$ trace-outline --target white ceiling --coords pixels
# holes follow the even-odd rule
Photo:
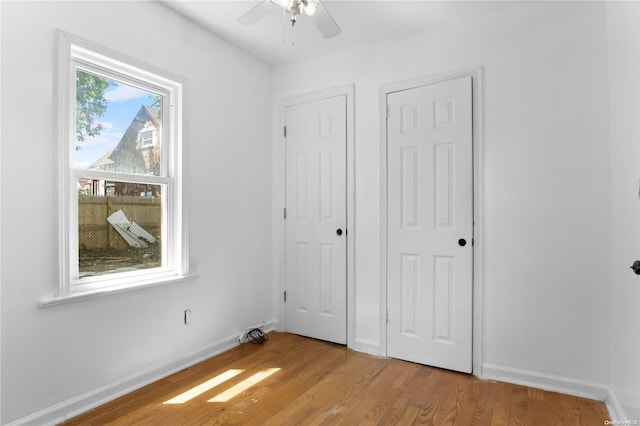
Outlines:
[[[235,0],[231,1],[209,0],[179,1],[173,0],[161,0],[163,4],[205,27],[233,44],[274,65],[290,62],[339,50],[352,48],[360,44],[410,36],[415,33],[433,31],[453,23],[457,23],[527,3],[516,1],[438,1],[414,0],[410,1],[396,0],[373,1],[361,0],[322,0],[324,4],[341,28],[343,33],[331,39],[325,39],[318,32],[310,17],[302,16],[292,31],[289,23],[283,19],[282,9],[272,3],[273,11],[254,25],[249,26],[238,23],[237,19],[262,0]],[[296,44],[291,45],[292,37]]]

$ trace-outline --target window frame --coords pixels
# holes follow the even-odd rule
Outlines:
[[[39,302],[41,306],[60,303],[77,296],[102,294],[179,281],[188,277],[187,230],[185,218],[182,179],[182,104],[183,84],[181,79],[63,31],[57,30],[56,75],[54,81],[54,106],[55,140],[58,151],[58,261],[59,267],[57,291],[52,299]],[[160,176],[120,173],[97,170],[75,168],[76,74],[77,69],[97,74],[117,81],[161,94],[163,98],[161,135],[157,135],[162,141]],[[78,226],[78,198],[77,183],[79,177],[97,179],[163,185],[162,265],[156,268],[102,275],[79,279]]]
[[[152,147],[156,145],[155,140],[155,130],[149,129],[151,130],[142,130],[139,134],[139,148],[137,149],[143,149]],[[145,138],[145,135],[150,135],[150,138]],[[149,143],[145,143],[148,139]]]

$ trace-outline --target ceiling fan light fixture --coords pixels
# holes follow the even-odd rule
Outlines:
[[[319,2],[318,0],[271,0],[271,2],[276,4],[284,9],[293,16],[297,16],[303,14],[307,16],[311,16],[314,15],[317,9]]]
[[[313,0],[306,0],[304,7],[304,11],[305,15],[310,16],[314,15],[316,11],[318,2]]]
[[[303,12],[304,8],[304,4],[299,0],[292,0],[289,5],[290,6],[286,9],[291,15],[296,16],[300,15]]]
[[[246,13],[238,18],[239,23],[245,25],[250,25],[255,23],[268,14],[269,4],[276,5],[284,11],[283,17],[286,21],[287,14],[290,15],[291,26],[294,26],[297,20],[300,15],[305,15],[313,18],[312,21],[324,38],[331,38],[341,34],[341,29],[322,2],[322,0],[260,0],[260,2]]]

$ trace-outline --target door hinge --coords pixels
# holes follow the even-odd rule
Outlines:
[[[389,118],[389,114],[390,108],[389,110],[389,106],[387,103],[386,107],[385,118],[387,119]]]
[[[286,126],[283,126],[283,135],[286,139],[287,134],[287,130]]]
[[[386,309],[386,313],[385,320],[387,324],[389,321],[389,311],[387,307]]]
[[[285,207],[283,210],[283,217],[286,221],[287,216],[287,212]]]
[[[284,291],[284,297],[283,299],[285,303],[287,300],[287,293],[288,292]]]

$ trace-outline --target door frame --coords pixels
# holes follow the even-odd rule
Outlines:
[[[286,204],[286,152],[285,139],[283,130],[285,123],[287,107],[308,103],[336,96],[345,96],[346,100],[346,203],[347,209],[346,222],[346,262],[347,268],[346,272],[347,346],[351,348],[354,346],[355,328],[355,210],[355,149],[354,116],[354,84],[349,84],[320,90],[308,93],[280,99],[278,111],[278,125],[275,131],[274,138],[276,142],[274,157],[274,173],[276,181],[273,210],[274,226],[274,252],[273,265],[274,281],[278,286],[275,303],[278,308],[278,330],[283,332],[286,328],[286,307],[284,303],[284,292],[286,288],[286,230],[284,216],[284,208]]]
[[[472,295],[472,374],[482,377],[483,307],[483,251],[484,246],[483,231],[483,189],[484,185],[483,146],[484,133],[483,120],[483,67],[477,67],[416,78],[383,85],[379,90],[380,121],[380,349],[383,356],[388,356],[387,338],[387,271],[388,237],[387,220],[388,191],[387,110],[387,94],[468,76],[472,78],[472,103],[473,207],[473,248]]]

